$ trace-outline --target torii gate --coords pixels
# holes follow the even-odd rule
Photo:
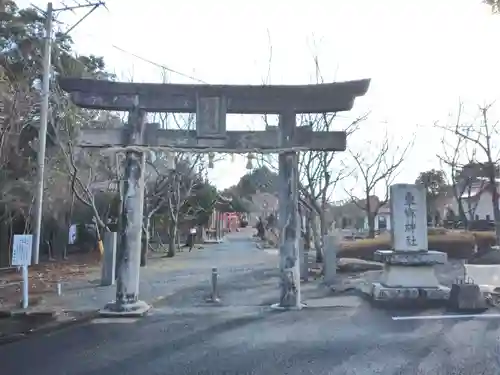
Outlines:
[[[70,93],[73,101],[78,106],[91,109],[125,111],[129,112],[128,124],[122,129],[83,129],[78,146],[100,148],[121,146],[126,150],[122,226],[120,232],[122,248],[118,267],[116,301],[106,306],[107,314],[142,314],[150,308],[138,298],[144,187],[144,156],[141,147],[163,147],[174,151],[235,153],[272,152],[279,153],[279,178],[280,184],[279,203],[281,291],[279,302],[276,306],[285,309],[302,307],[300,296],[299,250],[300,224],[298,213],[298,164],[297,151],[344,151],[346,147],[346,133],[341,131],[333,132],[313,132],[310,126],[296,127],[296,114],[350,111],[356,97],[365,95],[370,83],[369,79],[326,84],[266,86],[126,83],[86,79],[63,78],[59,81],[62,89]],[[279,123],[278,127],[269,127],[264,131],[226,131],[226,114],[279,114]],[[146,124],[146,112],[196,113],[196,130],[191,131],[159,129],[158,125]]]

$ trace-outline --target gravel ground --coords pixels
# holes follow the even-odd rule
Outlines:
[[[212,257],[206,252],[207,260],[216,260],[221,270],[221,305],[212,306],[203,302],[208,291],[206,282],[186,286],[173,293],[147,317],[139,320],[112,320],[75,327],[48,335],[36,337],[2,347],[0,354],[2,374],[70,375],[235,374],[271,375],[275,374],[396,375],[498,375],[500,371],[500,319],[425,319],[425,315],[442,315],[442,310],[415,311],[379,310],[356,296],[336,296],[312,282],[304,285],[303,294],[310,307],[298,311],[278,312],[269,309],[268,304],[277,300],[278,294],[275,258],[270,258],[248,241],[240,239],[213,250]],[[443,283],[451,282],[460,273],[461,265],[452,263],[438,271]],[[416,315],[422,319],[401,321],[392,318]]]

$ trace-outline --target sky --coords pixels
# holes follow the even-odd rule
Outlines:
[[[193,78],[215,84],[300,84],[315,83],[314,56],[318,57],[324,80],[328,82],[372,78],[371,85],[366,96],[357,100],[354,109],[341,115],[346,119],[353,119],[367,112],[371,113],[357,133],[348,140],[348,148],[356,153],[376,154],[377,146],[386,132],[395,148],[407,143],[415,136],[414,144],[396,181],[412,183],[421,171],[440,167],[436,155],[440,152],[442,132],[433,126],[434,122],[447,123],[461,100],[473,112],[478,105],[498,99],[500,83],[500,55],[497,48],[500,35],[500,16],[492,15],[490,9],[479,0],[273,0],[248,2],[229,0],[136,1],[126,0],[107,0],[106,7],[95,11],[71,32],[78,53],[103,55],[107,64],[123,81],[158,82],[162,80],[160,65],[185,74],[169,73],[168,80],[177,83],[194,83]],[[236,157],[234,163],[229,160],[218,162],[208,176],[220,189],[234,184],[246,173],[244,157]],[[265,129],[260,117],[232,115],[228,119],[228,129]],[[85,9],[75,12],[61,12],[56,16],[59,21],[71,25],[86,13]],[[335,192],[335,200],[343,199],[346,189],[357,189],[357,183],[352,178]],[[33,0],[33,4],[45,9],[46,2]],[[54,0],[55,9],[64,5],[58,0]],[[24,7],[31,2],[22,0],[17,4]],[[341,156],[349,163],[349,153]]]

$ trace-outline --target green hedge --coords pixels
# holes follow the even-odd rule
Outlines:
[[[476,236],[479,249],[490,247],[495,244],[495,236],[493,232],[458,232],[456,231],[448,232],[446,230],[434,229],[429,230],[428,241],[428,249],[447,253],[449,258],[462,259],[469,259],[473,253],[474,241],[474,233]],[[368,239],[346,242],[342,242],[338,257],[358,258],[372,261],[375,250],[387,250],[391,248],[390,236],[381,236],[373,239]]]

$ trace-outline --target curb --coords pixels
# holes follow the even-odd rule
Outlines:
[[[33,311],[13,310],[0,310],[0,318],[10,318],[15,317],[32,316],[37,317],[35,316],[46,317],[53,317],[57,315],[57,311]]]
[[[67,320],[61,321],[56,320],[40,326],[27,332],[18,333],[14,333],[6,336],[0,337],[0,346],[5,345],[31,337],[48,333],[56,332],[72,326],[87,322],[99,316],[99,310],[80,313],[81,315]],[[4,311],[0,312],[6,315],[0,315],[3,318],[10,318],[24,316],[50,316],[54,317],[58,314],[53,311],[27,312],[13,312],[9,315]],[[69,311],[64,311],[61,313],[69,313]]]

